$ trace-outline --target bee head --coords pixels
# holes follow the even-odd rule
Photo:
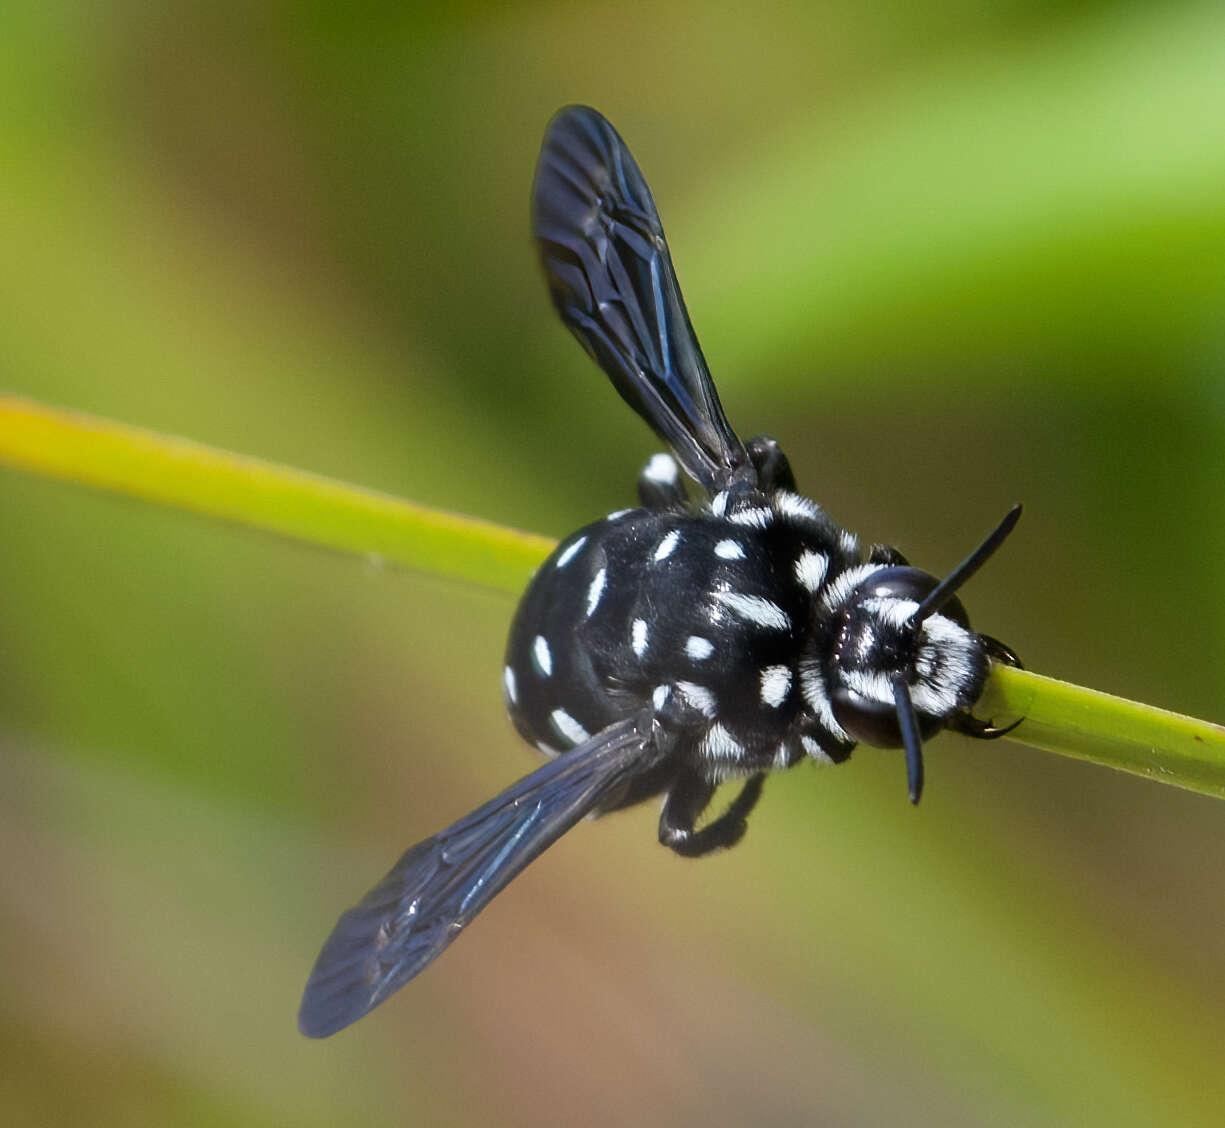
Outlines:
[[[862,580],[843,605],[829,672],[830,700],[836,721],[854,739],[879,747],[906,748],[910,797],[917,804],[923,781],[922,743],[950,722],[961,731],[981,737],[1002,735],[1003,731],[973,719],[968,711],[981,694],[991,658],[1019,665],[1013,653],[995,640],[974,632],[956,591],[1000,545],[1021,516],[1017,505],[997,528],[968,558],[943,580],[910,566],[882,566]]]
[[[880,747],[903,747],[906,740],[895,703],[894,682],[901,679],[908,687],[921,739],[928,739],[942,727],[952,714],[973,704],[981,692],[988,660],[959,599],[952,596],[940,611],[918,619],[917,610],[940,582],[932,575],[910,567],[884,567],[871,574],[853,593],[844,606],[833,655],[834,682],[830,700],[839,725],[858,741]]]

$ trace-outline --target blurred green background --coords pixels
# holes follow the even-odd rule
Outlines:
[[[886,539],[937,573],[954,563],[1018,498],[1028,504],[1020,530],[966,594],[976,625],[1010,642],[1033,669],[1215,720],[1225,719],[1225,9],[1218,3],[638,3],[8,3],[0,19],[0,380],[5,388],[557,536],[631,500],[636,471],[656,445],[554,321],[527,236],[527,193],[544,122],[570,100],[599,106],[627,137],[654,188],[693,316],[733,423],[782,438],[806,490],[867,539]],[[511,600],[169,511],[0,470],[0,1118],[5,1124],[1111,1124],[1219,1124],[1224,1116],[1225,806],[1026,748],[943,737],[930,749],[924,805],[909,809],[899,755],[862,748],[845,768],[775,777],[741,847],[701,863],[659,849],[652,807],[582,826],[527,872],[432,971],[351,1031],[319,1044],[296,1034],[298,993],[331,923],[412,843],[467,811],[537,763],[503,718],[498,677]]]

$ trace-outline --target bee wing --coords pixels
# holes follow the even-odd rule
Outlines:
[[[634,776],[652,766],[660,758],[652,739],[649,715],[616,722],[571,751],[546,764],[447,829],[409,849],[386,876],[359,903],[341,916],[318,958],[305,989],[299,1015],[299,1030],[311,1037],[326,1037],[359,1019],[427,967],[508,882],[558,838]]]
[[[627,147],[608,121],[589,107],[572,106],[559,111],[547,128],[536,170],[532,203],[534,232],[553,301],[565,323],[609,377],[620,394],[671,447],[689,474],[710,492],[724,488],[735,478],[753,474],[744,446],[728,424],[686,310],[656,207],[644,178]]]

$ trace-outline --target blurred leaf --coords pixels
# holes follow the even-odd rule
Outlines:
[[[765,133],[752,156],[718,176],[710,175],[681,209],[659,199],[695,314],[718,369],[784,390],[798,356],[819,372],[872,361],[873,384],[912,380],[917,358],[1009,358],[1010,371],[1031,382],[1061,377],[1071,350],[1137,345],[1194,346],[1214,332],[1225,287],[1225,80],[1225,7],[1205,3],[1178,8],[1131,6],[1069,30],[1067,35],[1012,42],[973,60],[956,55],[880,88],[846,114],[802,113]],[[1017,365],[1017,355],[1054,350],[1057,370]]]

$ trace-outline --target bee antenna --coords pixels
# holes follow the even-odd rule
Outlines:
[[[911,617],[910,622],[917,626],[933,613],[937,612],[966,581],[970,579],[995,552],[1015,527],[1022,513],[1022,505],[1018,503],[1011,508],[1005,517],[988,537],[925,597]]]
[[[908,686],[901,676],[893,681],[893,688],[895,707],[906,755],[909,797],[912,804],[918,804],[923,789],[924,773],[921,736],[917,717]]]

